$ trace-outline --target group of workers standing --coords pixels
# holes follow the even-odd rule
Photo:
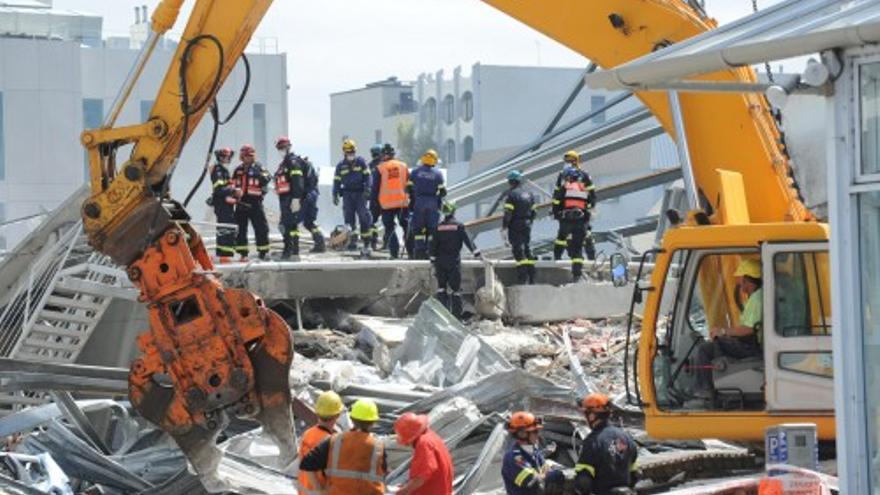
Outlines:
[[[329,391],[318,396],[315,407],[319,422],[304,433],[299,450],[299,473],[297,484],[300,495],[381,495],[386,493],[385,478],[388,472],[384,443],[371,431],[380,419],[377,405],[371,399],[360,399],[353,404],[349,416],[353,427],[347,431],[340,431],[336,423],[345,411],[341,398],[335,392]],[[637,446],[629,433],[610,424],[610,404],[607,395],[594,393],[584,398],[579,405],[591,430],[581,446],[575,470],[574,489],[576,495],[627,493],[637,482]],[[526,410],[512,413],[505,424],[512,440],[504,456],[501,473],[507,495],[541,495],[562,492],[565,476],[561,466],[545,459],[540,447],[541,419]],[[392,490],[399,495],[451,495],[454,473],[451,456],[443,440],[429,428],[428,416],[405,412],[394,424],[397,444],[414,450],[407,483]]]
[[[253,226],[256,242],[256,249],[260,259],[266,259],[270,250],[269,227],[263,204],[270,183],[274,181],[274,187],[280,202],[280,228],[284,244],[282,258],[299,255],[300,222],[312,234],[314,252],[322,252],[325,248],[324,236],[316,222],[318,211],[318,173],[309,160],[292,153],[290,140],[284,136],[275,141],[281,162],[273,176],[256,159],[256,151],[252,145],[243,145],[239,152],[240,164],[230,173],[229,168],[235,152],[229,148],[215,150],[216,163],[211,167],[212,195],[208,202],[213,206],[219,225],[216,246],[216,255],[220,263],[229,262],[236,253],[245,261],[249,257],[248,224]],[[228,226],[235,223],[235,229]]]

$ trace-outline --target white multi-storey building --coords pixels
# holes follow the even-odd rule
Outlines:
[[[103,38],[101,16],[52,9],[51,1],[16,0],[14,8],[0,3],[0,250],[11,248],[40,220],[16,221],[54,208],[84,182],[88,176],[85,154],[79,142],[81,130],[100,126],[139,51],[140,45],[149,28],[146,7],[139,10],[130,38]],[[237,148],[244,143],[254,143],[261,160],[268,157],[270,167],[274,167],[275,154],[271,140],[287,131],[287,98],[286,55],[265,52],[266,43],[257,43],[264,52],[248,53],[252,69],[252,82],[246,99],[236,117],[220,131],[218,145]],[[160,44],[123,111],[117,125],[140,123],[146,119],[174,53],[177,44],[169,39]],[[172,187],[175,198],[185,195],[200,174],[210,140],[211,122],[207,117],[190,140],[179,162]],[[218,98],[222,112],[228,112],[241,91],[245,73],[239,66],[230,77]],[[195,219],[208,221],[211,217],[203,200],[210,192],[207,182],[189,207]]]

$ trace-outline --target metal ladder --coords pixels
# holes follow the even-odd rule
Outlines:
[[[28,271],[20,280],[10,301],[0,314],[0,356],[36,362],[67,364],[75,362],[112,301],[115,297],[132,298],[133,292],[125,272],[112,264],[107,257],[94,252],[85,242],[80,222],[59,233],[56,242],[47,243]],[[0,392],[0,415],[23,406],[45,403],[48,399],[42,394],[14,393]]]

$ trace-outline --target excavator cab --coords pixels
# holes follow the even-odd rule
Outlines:
[[[822,224],[783,224],[681,226],[667,233],[656,257],[650,281],[637,281],[636,295],[647,293],[642,330],[636,355],[638,401],[645,411],[648,434],[660,438],[703,438],[716,436],[744,440],[762,440],[766,426],[789,422],[816,422],[821,438],[834,439],[830,309],[828,266],[827,227]],[[753,292],[752,312],[759,306],[760,316],[744,327],[744,310],[749,296],[737,285],[736,269],[745,258],[761,263],[760,290]],[[725,336],[729,345],[715,344],[717,351],[698,357],[712,347],[713,329],[752,328],[752,335]],[[711,379],[712,393],[708,396],[698,394],[700,377]]]

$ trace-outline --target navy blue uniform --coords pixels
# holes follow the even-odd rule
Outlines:
[[[630,435],[621,429],[610,425],[606,422],[591,431],[583,443],[575,469],[576,473],[575,490],[576,495],[588,495],[592,494],[603,495],[609,493],[612,489],[630,487],[635,484],[635,474],[638,468],[637,464],[638,448]]]
[[[263,206],[263,199],[267,191],[267,187],[270,181],[270,176],[258,161],[250,165],[241,164],[233,171],[233,181],[237,188],[242,191],[242,196],[235,210],[235,217],[238,229],[236,245],[236,251],[242,256],[246,257],[249,251],[247,235],[249,222],[253,225],[256,241],[257,251],[261,258],[265,258],[270,249],[268,224]]]
[[[370,245],[371,238],[372,220],[367,203],[372,190],[372,180],[369,168],[363,158],[358,156],[351,162],[344,159],[337,164],[334,180],[333,193],[334,197],[342,197],[344,218],[345,223],[355,232],[358,222],[360,226],[360,231],[365,247]]]
[[[446,193],[444,177],[441,172],[434,167],[423,164],[410,174],[410,182],[408,186],[411,202],[412,216],[410,222],[410,226],[414,241],[415,259],[425,259],[427,255],[427,245],[428,239],[434,232],[439,222],[441,202]]]
[[[305,193],[299,215],[299,219],[306,229],[311,233],[313,241],[313,251],[320,252],[324,252],[324,235],[317,223],[318,214],[319,186],[319,176],[316,169],[307,158],[303,159],[309,171],[304,173],[304,185]]]
[[[504,202],[503,228],[507,230],[509,242],[511,246],[514,258],[517,263],[517,276],[519,284],[534,283],[535,267],[535,259],[532,255],[530,248],[531,230],[533,222],[536,216],[536,201],[534,195],[518,185],[507,192]]]
[[[544,483],[540,475],[546,461],[536,445],[532,453],[528,453],[519,443],[514,443],[504,456],[502,467],[502,475],[507,495],[541,495],[545,494]],[[548,483],[564,483],[564,478],[561,471],[552,471],[545,478]]]
[[[584,220],[584,235],[581,242],[586,251],[587,259],[595,260],[595,250],[590,223],[590,213],[595,207],[596,201],[595,186],[588,172],[580,168],[567,165],[557,177],[554,193],[553,206],[554,215],[560,222],[557,238],[554,244],[554,259],[559,260],[570,244],[572,225],[565,225],[561,217],[561,201],[556,197],[563,194],[562,190],[565,183],[565,176],[571,170],[576,171],[579,176],[578,181],[584,184],[587,195],[587,214]]]
[[[217,257],[230,257],[235,255],[236,237],[237,227],[229,225],[236,224],[235,213],[235,206],[238,201],[235,192],[235,188],[231,180],[231,176],[227,168],[223,165],[218,163],[211,168],[210,174],[212,185],[212,206],[218,223],[227,225],[217,227],[217,233],[215,253]]]
[[[434,262],[435,275],[438,282],[437,299],[458,318],[462,315],[461,288],[461,250],[464,245],[473,253],[479,253],[472,240],[466,231],[465,226],[451,215],[445,218],[437,227],[435,234],[431,237],[430,246],[430,254]]]
[[[377,244],[379,231],[378,224],[382,217],[382,210],[378,198],[380,178],[377,168],[383,162],[383,158],[375,158],[370,161],[368,165],[371,177],[371,190],[369,208],[372,220],[371,231],[371,237],[374,250]]]
[[[299,254],[299,223],[303,213],[303,208],[310,190],[308,186],[317,183],[317,175],[310,162],[292,153],[289,153],[279,165],[274,177],[276,191],[279,196],[281,219],[280,229],[284,242],[284,256]]]

